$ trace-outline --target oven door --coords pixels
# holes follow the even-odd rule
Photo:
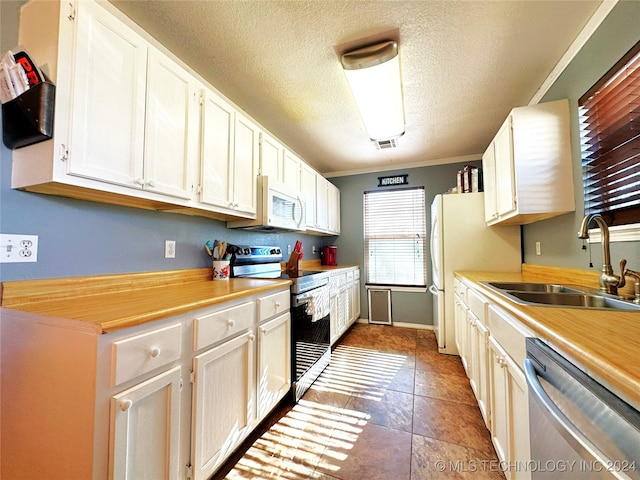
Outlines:
[[[294,381],[294,395],[296,402],[321,373],[328,364],[330,357],[330,307],[329,286],[323,286],[304,293],[292,295],[291,308],[292,332],[292,377]]]

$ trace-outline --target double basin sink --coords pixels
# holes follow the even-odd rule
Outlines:
[[[585,308],[640,311],[640,305],[625,300],[620,297],[577,286],[569,286],[558,284],[518,282],[481,282],[481,283],[517,303],[526,305],[553,306],[568,308]]]

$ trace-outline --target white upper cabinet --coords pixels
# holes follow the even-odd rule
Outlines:
[[[212,206],[231,210],[233,206],[232,186],[233,166],[234,110],[232,106],[210,90],[206,90],[204,94],[202,129],[200,196],[200,202]]]
[[[328,231],[332,234],[340,234],[340,192],[338,188],[330,182],[327,182],[328,221]]]
[[[315,228],[317,220],[316,219],[316,209],[317,201],[316,182],[317,172],[303,162],[301,168],[301,191],[305,204],[305,212],[307,229],[312,230]]]
[[[137,188],[143,187],[135,182],[143,177],[143,155],[148,43],[140,36],[117,20],[100,6],[92,2],[79,2],[76,12],[76,37],[72,96],[70,104],[71,123],[69,149],[68,173]]]
[[[305,163],[150,36],[109,3],[89,0],[67,2],[51,0],[46,2],[27,2],[21,9],[18,43],[26,49],[56,86],[53,139],[13,150],[11,188],[128,206],[199,215],[225,220],[257,217],[257,173],[278,179],[297,193],[302,190],[302,167]],[[316,185],[315,207],[323,220],[311,231],[327,235],[326,193]],[[315,210],[311,218],[317,223]]]
[[[488,224],[525,224],[567,213],[575,210],[573,190],[572,163],[569,122],[569,108],[567,99],[553,102],[514,108],[483,156],[485,195],[485,217]]]
[[[96,2],[82,1],[74,4],[62,2],[35,2],[24,5],[20,21],[20,41],[36,60],[47,67],[56,86],[55,128],[53,140],[16,150],[13,155],[12,187],[123,204],[139,205],[133,197],[159,202],[164,201],[184,205],[191,199],[193,192],[189,167],[197,151],[199,105],[197,100],[195,77],[155,47],[138,32]]]
[[[260,134],[260,173],[261,175],[275,178],[282,182],[283,174],[283,169],[284,147],[280,142],[263,131]]]
[[[202,150],[200,192],[200,202],[209,206],[222,213],[228,213],[236,216],[255,217],[257,201],[256,181],[258,158],[258,145],[259,131],[255,124],[235,110],[233,106],[215,94],[210,90],[206,90],[204,96],[202,131]]]
[[[259,127],[245,116],[236,111],[235,117],[234,142],[233,197],[235,210],[247,216],[255,217],[257,209],[257,176],[259,165]]]
[[[199,86],[188,72],[157,50],[149,50],[148,67],[144,165],[143,188],[180,198],[189,199],[192,194],[190,168],[193,164],[192,159],[197,158],[199,137]]]
[[[286,185],[296,191],[301,191],[301,166],[302,162],[300,158],[290,151],[285,148],[283,159],[283,172],[281,181]]]

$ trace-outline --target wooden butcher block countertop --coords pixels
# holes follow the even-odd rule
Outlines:
[[[251,279],[233,278],[226,281],[211,281],[211,268],[189,270],[53,279],[7,282],[2,284],[2,307],[67,319],[78,320],[96,325],[106,333],[155,320],[161,319],[218,304],[289,286],[291,280],[269,279]]]
[[[527,270],[523,264],[523,273],[469,272],[456,272],[457,276],[467,281],[473,282],[475,287],[494,303],[506,310],[534,332],[542,340],[559,350],[570,360],[637,408],[640,408],[640,311],[628,311],[522,305],[511,301],[478,282],[487,281],[513,281],[538,282],[581,285],[594,288],[594,281],[585,282],[575,277],[539,276],[537,269]]]

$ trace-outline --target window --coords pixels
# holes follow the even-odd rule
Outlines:
[[[364,192],[364,227],[366,284],[414,287],[426,287],[426,263],[425,259],[426,235],[425,194],[423,187]]]
[[[582,155],[585,207],[586,213],[600,213],[609,226],[636,224],[640,222],[640,43],[638,43],[601,79],[579,100],[579,108],[581,127]]]

